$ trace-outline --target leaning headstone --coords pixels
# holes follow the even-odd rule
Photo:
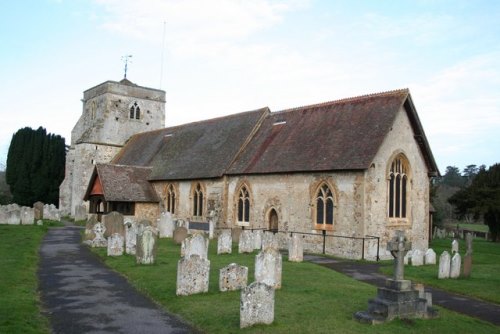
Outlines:
[[[240,233],[239,244],[239,253],[252,253],[254,249],[254,243],[253,234],[251,230],[243,230],[241,234]]]
[[[263,231],[261,230],[254,230],[253,233],[254,245],[254,249],[256,250],[260,250],[262,247],[262,241]]]
[[[218,238],[217,250],[217,254],[231,254],[232,250],[232,246],[231,231],[229,230],[222,230]]]
[[[137,235],[136,246],[136,262],[139,264],[154,264],[156,256],[157,243],[156,242],[156,234],[152,226],[146,226],[142,232]]]
[[[436,254],[433,249],[429,248],[425,253],[425,256],[424,261],[426,265],[436,264]]]
[[[417,249],[412,252],[411,262],[412,266],[422,266],[424,263],[424,254],[419,250]]]
[[[20,212],[21,216],[21,224],[24,225],[33,225],[34,223],[34,209],[29,207],[22,207]]]
[[[459,253],[455,253],[452,258],[451,261],[450,274],[450,278],[459,278],[461,270],[461,257]]]
[[[256,255],[255,266],[255,270],[254,274],[256,282],[262,282],[271,286],[276,289],[281,288],[282,272],[282,257],[280,253],[275,249],[271,248],[267,248]]]
[[[162,212],[158,222],[159,237],[162,238],[171,238],[173,235],[174,227],[174,223],[171,212]]]
[[[441,255],[439,259],[439,265],[438,278],[441,279],[445,279],[450,277],[450,273],[451,261],[450,254],[446,251],[444,251]]]
[[[182,244],[183,240],[187,237],[187,229],[184,227],[176,227],[173,233],[173,239],[175,244],[178,244],[176,245]]]
[[[36,220],[43,219],[44,203],[39,201],[33,204],[34,214]]]
[[[242,266],[235,263],[232,263],[227,266],[220,269],[219,274],[219,290],[223,292],[228,291],[232,291],[241,289],[247,286],[248,276],[248,267]]]
[[[274,320],[274,307],[275,293],[273,288],[264,283],[258,282],[253,282],[253,283],[241,290],[240,301],[240,328],[248,327],[257,324],[271,324]]]
[[[124,222],[125,228],[125,252],[126,254],[135,255],[136,253],[137,232],[138,232],[137,224],[135,222],[129,221]]]
[[[76,205],[75,208],[75,215],[74,217],[75,221],[82,221],[87,219],[87,210],[85,205]]]
[[[208,259],[208,251],[209,239],[205,238],[204,234],[199,233],[195,233],[195,234],[191,236],[186,238],[182,243],[181,250],[181,256],[185,257],[189,257],[192,255],[197,255],[204,259]]]
[[[452,241],[451,254],[458,253],[459,251],[459,244],[457,239],[455,239]]]
[[[108,256],[122,256],[124,251],[124,239],[122,235],[118,233],[114,233],[108,238],[107,253]]]
[[[95,236],[91,243],[92,248],[93,247],[107,247],[107,240],[104,236],[105,230],[106,230],[105,225],[99,222],[94,225],[93,231]]]
[[[108,237],[115,233],[118,233],[125,237],[124,218],[122,214],[114,211],[106,215],[102,216],[102,221],[105,225],[106,229],[105,237]]]
[[[273,248],[271,249],[279,250],[278,238],[276,237],[274,233],[265,231],[263,234],[262,241],[262,250],[264,250],[268,248]]]
[[[297,234],[293,234],[289,241],[289,247],[288,260],[294,262],[302,262],[303,260],[303,247],[302,238]]]
[[[177,272],[177,278],[176,295],[180,296],[183,295],[190,295],[200,293],[208,292],[209,284],[210,261],[197,255],[193,255],[189,257],[183,257],[178,261]]]

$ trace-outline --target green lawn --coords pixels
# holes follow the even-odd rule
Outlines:
[[[368,299],[376,297],[376,288],[315,264],[309,263],[292,263],[283,258],[283,277],[282,288],[276,291],[275,312],[275,322],[268,326],[261,325],[239,330],[239,312],[240,292],[218,292],[218,283],[219,269],[233,262],[249,267],[249,283],[255,279],[253,274],[255,254],[239,255],[235,247],[232,255],[216,255],[216,240],[210,241],[209,258],[211,265],[209,293],[179,297],[175,296],[177,263],[181,249],[169,239],[160,239],[157,264],[148,266],[135,264],[135,258],[131,256],[107,257],[105,249],[93,249],[107,265],[126,276],[130,282],[168,310],[178,314],[206,333],[333,333],[471,333],[500,333],[500,328],[469,317],[464,316],[439,308],[440,317],[432,320],[397,320],[387,324],[372,326],[359,323],[352,318],[355,312],[367,309]]]
[[[483,232],[489,232],[489,228],[488,225],[478,223],[474,224],[468,223],[458,223],[459,227],[459,228],[472,231]],[[451,228],[456,228],[457,224],[448,224],[447,226]]]
[[[477,238],[473,240],[473,260],[471,278],[447,279],[438,279],[437,277],[439,264],[416,267],[408,266],[405,267],[405,277],[411,280],[416,281],[432,286],[481,299],[494,302],[500,304],[500,243],[495,243]],[[452,239],[436,239],[432,241],[431,246],[437,254],[437,262],[439,262],[439,257],[445,249],[451,254],[451,245]],[[462,257],[462,261],[465,254],[465,241],[459,240],[459,252]],[[383,266],[382,271],[387,274],[392,274],[392,266]]]
[[[49,325],[47,319],[41,315],[37,283],[38,248],[43,237],[52,223],[45,221],[45,226],[0,225],[0,333],[49,333]]]

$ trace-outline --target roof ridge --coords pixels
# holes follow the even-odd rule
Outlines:
[[[308,105],[301,105],[303,106],[288,108],[274,112],[272,114],[289,112],[308,108],[319,107],[329,106],[334,104],[347,102],[360,100],[368,98],[395,94],[398,93],[409,93],[409,88],[403,88],[401,89],[397,89],[386,91],[366,94],[334,100],[319,103]]]
[[[114,166],[121,167],[143,168],[146,169],[152,169],[152,167],[151,166],[147,166],[129,165],[122,164],[110,163],[99,163],[95,165],[97,166],[102,165]]]

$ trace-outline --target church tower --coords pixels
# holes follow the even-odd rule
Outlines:
[[[59,209],[65,214],[75,215],[75,206],[82,204],[84,195],[95,164],[110,162],[132,135],[139,133],[163,128],[165,123],[165,91],[139,86],[125,78],[119,82],[108,81],[87,90],[83,94],[83,109],[82,114],[73,129],[71,135],[71,145],[66,156],[66,165],[65,178],[60,187],[60,196]]]

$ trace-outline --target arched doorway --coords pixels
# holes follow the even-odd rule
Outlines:
[[[268,220],[268,226],[269,230],[275,233],[278,232],[279,221],[277,212],[276,211],[274,208],[272,208],[269,213]]]

